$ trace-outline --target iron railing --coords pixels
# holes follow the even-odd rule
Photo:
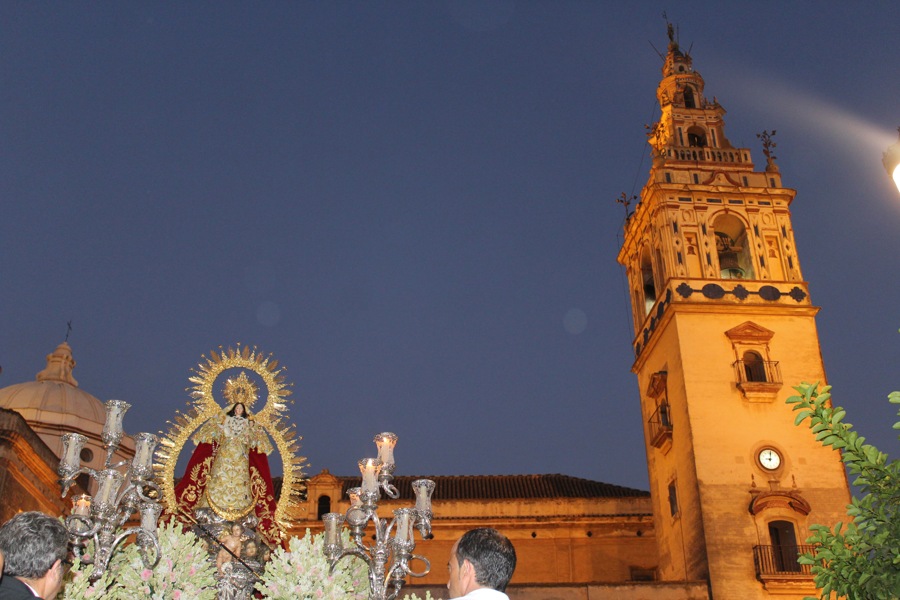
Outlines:
[[[739,360],[734,363],[735,372],[739,383],[767,383],[780,384],[782,383],[780,370],[778,361],[751,361]]]
[[[754,558],[757,574],[759,576],[786,575],[811,575],[811,566],[798,563],[798,557],[802,554],[813,553],[815,547],[811,545],[760,545],[754,547]]]
[[[653,415],[648,419],[649,435],[650,442],[653,446],[658,447],[667,439],[671,438],[673,428],[670,413],[670,408],[667,402],[659,405]]]

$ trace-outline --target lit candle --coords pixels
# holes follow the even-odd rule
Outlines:
[[[80,465],[80,453],[87,440],[86,436],[75,433],[67,433],[60,437],[63,444],[63,459],[59,468],[61,476],[66,471],[71,472],[76,471]]]
[[[90,516],[91,501],[90,496],[83,494],[73,498],[73,505],[72,514],[86,517]]]
[[[378,479],[382,466],[382,461],[375,458],[361,459],[358,464],[362,475],[362,492],[377,493],[378,489]]]
[[[156,534],[158,519],[162,508],[157,502],[142,502],[140,507],[141,519],[141,528],[151,534]]]
[[[398,439],[394,433],[389,432],[385,432],[377,435],[374,440],[378,449],[378,457],[382,462],[385,467],[390,467],[394,465],[394,461],[393,450]]]
[[[395,539],[399,542],[412,541],[412,528],[413,520],[410,518],[413,517],[414,509],[406,508],[399,509],[395,509],[393,513],[395,516]]]
[[[343,522],[343,516],[339,513],[328,513],[322,516],[325,528],[325,544],[340,547],[342,544],[340,533],[340,529]]]
[[[158,441],[157,436],[149,433],[139,433],[134,436],[136,443],[136,450],[132,465],[135,472],[140,474],[147,473],[152,469],[153,454]]]
[[[115,498],[123,479],[123,475],[114,469],[105,469],[99,473],[99,488],[96,497],[97,502],[101,504],[115,502]]]
[[[109,444],[118,444],[123,434],[122,422],[126,411],[130,408],[130,404],[121,400],[108,400],[106,403],[106,420],[102,434],[103,442]]]
[[[411,483],[416,497],[416,510],[417,510],[423,513],[431,513],[432,508],[431,503],[431,496],[435,487],[434,481],[426,479],[420,479]]]

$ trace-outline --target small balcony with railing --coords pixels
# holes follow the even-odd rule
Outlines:
[[[788,590],[806,593],[810,595],[815,591],[810,565],[801,564],[798,559],[801,554],[812,554],[815,546],[809,545],[759,545],[754,547],[754,560],[757,578],[762,581],[766,589],[778,593],[784,593]]]
[[[648,420],[648,437],[650,444],[667,452],[671,446],[672,434],[673,428],[670,416],[670,408],[667,401],[658,405],[654,413]]]
[[[775,400],[777,393],[781,388],[783,384],[778,361],[753,360],[743,359],[734,362],[736,385],[741,391],[746,399],[751,402],[771,402]]]

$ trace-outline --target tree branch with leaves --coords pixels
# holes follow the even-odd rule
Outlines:
[[[832,528],[825,525],[813,525],[809,528],[815,533],[806,542],[815,545],[815,553],[802,555],[799,561],[810,566],[822,599],[830,598],[834,594],[853,600],[887,600],[900,597],[900,460],[889,461],[888,456],[869,444],[845,420],[846,410],[831,404],[831,387],[805,383],[793,388],[800,394],[786,399],[797,413],[795,424],[800,426],[805,420],[816,438],[823,446],[839,450],[860,497],[854,495],[847,511],[853,522],[838,523]],[[888,398],[891,404],[900,404],[900,392],[892,392]],[[900,429],[900,422],[896,422],[893,429]]]

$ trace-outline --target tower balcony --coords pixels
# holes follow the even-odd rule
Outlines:
[[[633,343],[635,357],[639,356],[648,343],[669,309],[675,306],[690,307],[694,310],[717,310],[717,307],[727,306],[731,309],[743,306],[754,308],[761,306],[817,310],[811,304],[808,287],[805,282],[776,282],[765,280],[721,279],[712,280],[706,279],[671,278],[648,312]]]
[[[754,547],[754,561],[758,577],[806,575],[811,577],[811,566],[798,563],[798,559],[801,554],[813,553],[815,547],[811,545],[759,545]]]
[[[752,168],[753,164],[751,160],[749,150],[741,148],[718,148],[706,146],[687,146],[685,147],[666,147],[659,151],[658,155],[666,160],[731,164],[736,165],[746,165]]]
[[[757,361],[737,360],[734,364],[737,379],[739,384],[758,383],[773,383],[782,384],[781,377],[778,361]]]
[[[782,388],[782,380],[778,361],[758,361],[738,360],[733,364],[735,371],[737,386],[749,401],[771,401],[775,399],[775,394]]]
[[[757,577],[763,584],[766,590],[774,594],[783,594],[790,593],[812,595],[816,592],[810,565],[799,564],[798,558],[802,554],[810,554],[814,552],[814,545],[758,545],[753,548],[755,568]]]
[[[659,405],[654,413],[648,420],[648,439],[651,445],[666,452],[671,445],[673,427],[670,417],[670,409],[667,402]]]

